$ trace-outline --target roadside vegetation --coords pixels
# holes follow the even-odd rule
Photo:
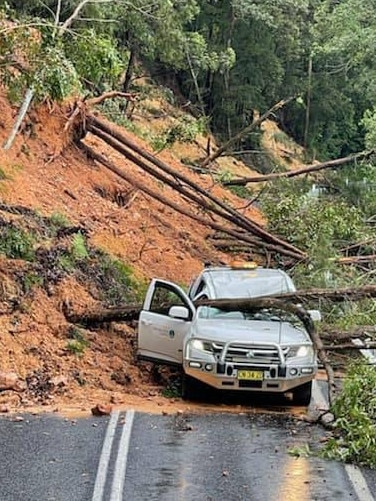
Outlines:
[[[93,97],[115,89],[132,96],[127,102],[122,99],[101,103],[101,110],[106,116],[146,139],[157,153],[179,142],[192,143],[199,134],[208,138],[212,132],[223,144],[253,124],[259,114],[271,109],[280,100],[288,98],[272,115],[282,128],[280,142],[288,149],[292,138],[304,147],[305,162],[335,158],[365,150],[370,152],[367,159],[296,180],[274,180],[257,187],[231,186],[232,192],[244,199],[244,204],[257,204],[265,215],[268,229],[308,255],[307,259],[287,264],[277,252],[273,257],[273,264],[287,267],[300,288],[321,287],[335,288],[375,284],[376,169],[372,152],[376,148],[375,75],[376,59],[371,52],[376,16],[371,0],[345,0],[341,2],[297,0],[256,2],[249,0],[234,0],[230,2],[205,2],[198,0],[175,2],[136,0],[132,2],[69,2],[32,0],[25,2],[14,1],[0,2],[0,75],[12,104],[21,105],[28,90],[33,104]],[[95,284],[95,298],[110,306],[140,301],[145,291],[144,281],[134,276],[133,268],[89,244],[84,228],[73,228],[63,214],[54,214],[49,218],[18,208],[22,223],[0,220],[0,254],[7,258],[27,261],[31,266],[17,277],[25,297],[41,286],[46,291],[66,277],[74,274],[78,282]],[[358,361],[349,370],[344,386],[333,407],[338,432],[327,445],[326,456],[376,466],[375,407],[375,370]],[[376,324],[376,301],[369,299],[359,303],[344,302],[339,305],[321,301],[319,306],[324,315],[323,333],[328,325],[348,330]],[[260,173],[283,172],[289,168],[289,160],[275,162],[261,147],[262,130],[260,126],[231,143],[226,153],[236,152],[253,167],[260,166]],[[161,113],[158,104],[161,95],[169,105],[184,106],[166,128],[155,133],[140,128],[132,118],[136,112],[156,117]],[[81,331],[71,331],[66,348],[79,357],[89,345]],[[231,169],[213,174],[213,183],[223,183],[232,177]],[[203,159],[189,159],[194,167]],[[7,178],[0,167],[0,181]],[[211,153],[209,138],[206,152]]]

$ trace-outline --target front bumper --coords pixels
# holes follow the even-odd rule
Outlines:
[[[226,360],[227,351],[235,345],[240,344],[244,346],[244,342],[226,343],[221,355],[216,357],[212,356],[204,357],[192,356],[192,350],[186,348],[183,363],[184,372],[190,376],[216,389],[260,392],[281,393],[287,392],[314,379],[317,369],[317,364],[315,360],[300,360],[296,359],[286,360],[279,345],[271,343],[278,354],[278,361],[268,363],[242,362],[230,362]],[[256,343],[248,343],[254,348]],[[263,342],[262,346],[267,345]]]

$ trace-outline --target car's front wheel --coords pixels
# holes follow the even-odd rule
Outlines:
[[[296,405],[308,406],[310,402],[312,394],[312,381],[309,382],[304,384],[298,387],[293,390],[293,403]]]
[[[206,392],[208,388],[205,384],[198,380],[184,373],[182,374],[181,393],[183,400],[199,400],[205,397]]]

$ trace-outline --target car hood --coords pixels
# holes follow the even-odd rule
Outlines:
[[[192,335],[196,337],[219,341],[218,342],[238,341],[271,342],[285,345],[294,344],[300,344],[311,341],[308,333],[303,329],[286,322],[253,320],[207,319],[198,318],[192,325]]]

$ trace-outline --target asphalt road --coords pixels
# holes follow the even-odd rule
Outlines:
[[[15,421],[12,416],[0,419],[0,501],[127,501],[160,500],[164,501],[197,500],[201,501],[244,500],[261,501],[350,500],[371,501],[376,490],[376,472],[364,470],[352,472],[340,463],[323,460],[315,456],[303,457],[301,453],[308,450],[314,451],[324,432],[321,427],[296,420],[287,412],[274,412],[220,413],[201,415],[151,415],[132,412],[114,412],[111,417],[89,418],[71,421],[53,415],[37,416],[23,416],[24,421]],[[295,451],[300,457],[291,455]]]

